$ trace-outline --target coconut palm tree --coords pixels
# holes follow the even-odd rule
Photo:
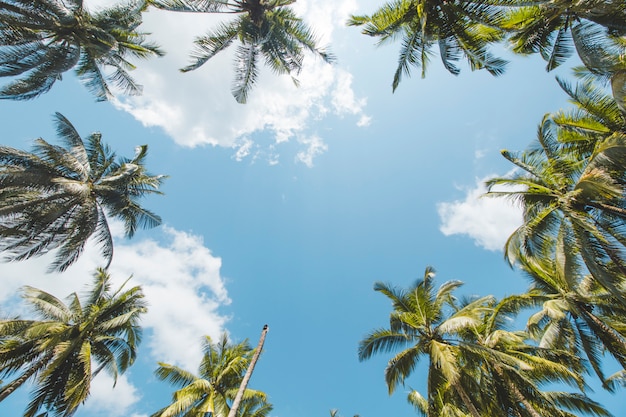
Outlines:
[[[112,86],[127,94],[139,94],[142,88],[127,73],[135,67],[127,57],[147,58],[154,55],[164,55],[157,46],[146,41],[145,34],[136,31],[142,20],[141,14],[145,7],[144,1],[110,7],[94,13],[89,12],[84,6],[82,0],[0,0],[0,76],[9,77],[9,82],[0,88],[0,98],[20,100],[32,99],[48,91],[63,74],[73,68],[78,76],[99,101],[113,97]]]
[[[449,281],[443,284],[437,290],[433,285],[434,269],[427,266],[423,279],[419,280],[407,289],[398,288],[378,281],[373,287],[391,300],[393,309],[390,315],[390,327],[372,330],[359,344],[358,354],[361,361],[369,358],[377,353],[401,350],[388,363],[385,373],[385,378],[390,394],[411,374],[422,357],[428,357],[427,395],[425,401],[425,414],[430,417],[441,415],[442,406],[451,399],[456,399],[455,406],[474,417],[481,417],[478,407],[467,386],[463,384],[466,375],[462,365],[457,359],[462,353],[462,347],[455,341],[458,335],[470,327],[479,325],[488,298],[477,300],[460,309],[454,309],[453,291],[463,284],[459,281]]]
[[[606,410],[583,394],[578,393],[542,391],[542,384],[564,382],[583,388],[585,383],[579,373],[581,365],[575,354],[552,347],[548,349],[529,342],[527,333],[506,330],[506,324],[511,323],[512,313],[517,311],[513,302],[499,303],[491,296],[458,301],[451,294],[461,283],[457,281],[446,282],[437,290],[432,286],[433,268],[427,268],[425,278],[405,290],[378,283],[374,287],[392,300],[393,308],[390,317],[390,328],[376,329],[362,340],[359,347],[359,359],[366,359],[376,352],[401,350],[388,363],[385,374],[390,393],[411,374],[422,356],[428,356],[427,393],[425,397],[416,390],[409,391],[408,400],[419,413],[427,417],[446,415],[457,416],[491,416],[495,417],[524,416],[572,416],[567,410],[579,411],[594,415],[605,416],[610,415]]]
[[[133,364],[141,337],[140,318],[146,311],[143,292],[139,286],[126,290],[121,287],[112,292],[110,275],[104,269],[98,269],[94,275],[93,284],[82,301],[76,293],[69,295],[67,304],[47,292],[27,286],[22,289],[24,299],[34,310],[38,316],[36,320],[18,319],[0,320],[0,377],[17,376],[0,388],[0,402],[27,381],[31,380],[36,384],[25,412],[25,417],[33,417],[45,410],[53,416],[71,416],[89,395],[91,380],[104,369],[115,378]]]
[[[472,70],[485,69],[493,75],[501,75],[507,62],[492,55],[487,49],[490,44],[500,41],[504,34],[496,26],[503,15],[500,6],[491,5],[489,1],[407,0],[396,0],[386,3],[371,15],[352,16],[347,24],[353,26],[363,26],[362,33],[379,39],[380,44],[400,38],[402,43],[397,67],[392,84],[394,92],[399,84],[403,75],[410,75],[411,66],[421,69],[422,77],[426,75],[426,69],[434,48],[438,46],[439,54],[445,68],[451,73],[457,75],[461,69],[456,65],[462,56],[466,58]]]
[[[493,309],[487,311],[480,326],[474,327],[464,334],[460,342],[464,347],[466,365],[478,368],[475,372],[479,391],[487,393],[488,399],[482,402],[490,407],[483,411],[483,415],[522,416],[526,415],[537,417],[548,415],[553,416],[571,416],[570,411],[593,415],[606,416],[611,414],[583,393],[586,385],[582,375],[585,369],[579,355],[563,345],[545,346],[535,343],[527,331],[510,331],[508,328],[518,313],[521,306],[537,303],[535,295],[524,294],[520,296],[510,296],[499,302],[493,299],[489,302]],[[580,392],[544,391],[543,386],[556,383],[568,384],[579,388]]]
[[[140,206],[138,202],[141,197],[148,194],[160,194],[158,188],[165,177],[158,175],[152,175],[147,172],[144,165],[147,154],[147,145],[139,146],[133,159],[121,158],[116,161],[115,154],[102,142],[100,133],[90,134],[85,143],[70,122],[61,113],[55,113],[57,131],[66,147],[52,145],[42,139],[37,139],[32,153],[0,145],[0,244],[0,248],[9,260],[20,260],[41,255],[53,249],[58,249],[50,270],[63,271],[77,259],[92,236],[100,246],[107,266],[112,259],[113,249],[112,237],[107,222],[107,215],[124,221],[126,237],[132,237],[138,227],[153,227],[161,223],[161,218]]]
[[[626,299],[621,289],[626,273],[626,236],[623,223],[626,218],[625,183],[623,179],[624,158],[626,147],[626,135],[617,131],[594,143],[584,138],[583,145],[559,142],[559,126],[549,117],[545,117],[539,128],[537,143],[528,150],[521,153],[502,152],[503,156],[519,168],[512,176],[487,180],[488,196],[504,196],[520,202],[524,211],[524,222],[511,236],[506,243],[505,254],[511,265],[524,257],[547,257],[553,259],[559,246],[565,248],[559,252],[576,263],[578,258],[597,282],[625,305]],[[503,185],[510,188],[496,191],[494,187]],[[552,249],[546,250],[546,244]]]
[[[179,388],[173,395],[171,404],[154,413],[151,417],[169,417],[204,416],[209,412],[215,417],[227,417],[234,399],[253,356],[255,352],[246,341],[236,344],[229,343],[227,335],[223,334],[220,340],[215,344],[210,337],[205,336],[203,347],[204,354],[198,369],[198,375],[174,365],[160,363],[155,373],[158,378],[169,382]],[[267,417],[272,408],[266,400],[266,395],[261,391],[246,389],[243,394],[241,406],[237,415],[241,417]]]
[[[239,41],[234,60],[235,77],[232,87],[233,95],[239,103],[245,103],[250,90],[256,82],[259,69],[259,61],[262,57],[266,65],[278,74],[297,75],[303,67],[304,52],[308,51],[328,62],[333,62],[333,57],[326,51],[318,47],[316,38],[310,28],[288,6],[296,0],[150,0],[151,4],[160,8],[175,11],[209,13],[226,13],[238,15],[232,20],[221,24],[213,30],[195,40],[196,47],[192,55],[193,62],[180,70],[186,72],[197,69],[217,54],[232,45],[234,41]],[[297,78],[292,77],[297,86]]]
[[[583,268],[575,260],[563,254],[564,247],[559,247],[556,258],[543,257],[521,258],[520,263],[531,284],[527,297],[540,307],[539,311],[531,315],[528,320],[528,330],[539,342],[539,346],[549,349],[568,349],[578,357],[585,358],[606,388],[610,390],[614,388],[603,374],[602,359],[606,352],[612,357],[626,370],[626,329],[623,324],[623,318],[626,314],[626,308],[610,293],[596,282],[591,275],[582,275]]]
[[[572,55],[574,48],[586,67],[595,73],[604,74],[626,69],[626,63],[623,59],[624,46],[619,37],[626,36],[626,5],[621,0],[584,0],[580,1],[560,0],[543,0],[535,2],[518,2],[522,7],[510,7],[507,18],[500,22],[502,28],[513,33],[508,37],[514,52],[522,54],[540,53],[547,62],[547,71],[553,70]]]

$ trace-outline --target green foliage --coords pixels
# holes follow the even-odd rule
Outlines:
[[[121,288],[111,291],[110,276],[102,268],[95,272],[93,284],[83,301],[74,293],[67,298],[67,304],[47,292],[27,286],[22,289],[23,298],[33,309],[39,317],[35,320],[19,319],[0,320],[0,377],[17,376],[13,380],[0,387],[0,402],[29,379],[36,383],[24,416],[33,417],[45,410],[52,416],[71,416],[89,395],[91,381],[103,368],[116,379],[132,365],[136,357],[136,350],[141,338],[140,317],[146,310],[143,293],[138,285],[126,291]]]
[[[0,0],[0,76],[11,77],[9,82],[0,89],[0,98],[20,100],[32,99],[50,90],[54,83],[62,78],[62,74],[74,68],[77,75],[99,101],[110,99],[113,95],[109,85],[114,86],[126,94],[140,94],[141,88],[127,73],[135,67],[127,57],[147,58],[153,55],[164,55],[157,46],[145,40],[145,35],[136,30],[141,23],[141,14],[145,7],[143,2],[125,5],[117,5],[92,14],[83,7],[83,2],[79,0],[57,1]],[[104,69],[113,71],[105,75]]]
[[[207,413],[211,413],[214,417],[227,417],[233,400],[255,351],[246,341],[236,344],[229,343],[227,335],[223,334],[220,340],[215,344],[210,337],[205,336],[203,348],[204,353],[196,375],[179,367],[161,362],[155,373],[160,380],[167,381],[175,387],[180,387],[173,395],[171,404],[153,414],[152,417],[166,417],[203,416]],[[247,388],[237,413],[237,417],[267,417],[272,410],[272,406],[267,401],[265,393]]]
[[[555,346],[546,347],[533,343],[528,333],[521,331],[512,332],[506,329],[513,313],[526,304],[511,298],[499,303],[491,296],[459,301],[453,295],[454,290],[462,284],[458,281],[450,281],[435,289],[432,283],[434,271],[428,267],[423,279],[406,289],[399,288],[380,283],[375,283],[375,289],[388,297],[392,303],[389,327],[372,331],[359,343],[359,359],[364,360],[379,352],[399,352],[389,360],[385,375],[390,394],[411,375],[420,359],[425,356],[428,360],[427,393],[423,395],[413,389],[408,396],[408,400],[422,416],[452,415],[477,417],[482,416],[570,416],[568,410],[577,410],[593,415],[606,416],[610,415],[606,410],[583,394],[543,391],[542,385],[558,382],[569,384],[583,389],[585,385],[580,372],[583,366],[575,354]]]
[[[232,1],[188,0],[155,0],[150,3],[157,7],[173,11],[215,13],[234,13],[238,15],[235,19],[219,25],[216,29],[196,39],[196,47],[192,55],[193,63],[180,70],[185,72],[197,69],[218,53],[229,47],[233,42],[238,41],[234,62],[235,76],[232,87],[233,95],[239,103],[246,103],[250,89],[257,83],[259,59],[263,58],[266,65],[278,74],[297,75],[302,69],[304,52],[308,51],[328,62],[332,62],[333,58],[331,54],[317,46],[317,41],[311,30],[288,6],[295,0],[276,0],[272,1],[256,0]],[[297,86],[298,80],[292,76],[293,81]]]
[[[59,249],[50,270],[63,271],[79,258],[88,239],[92,237],[100,245],[107,267],[113,256],[113,243],[107,220],[107,215],[124,221],[126,236],[132,237],[138,227],[154,227],[162,222],[159,217],[139,205],[138,200],[146,194],[160,194],[158,189],[165,177],[147,173],[144,165],[147,154],[147,145],[139,146],[133,159],[121,158],[116,161],[115,154],[102,142],[100,133],[90,134],[85,143],[70,122],[61,113],[56,113],[57,131],[65,147],[52,145],[42,139],[37,139],[32,154],[0,145],[0,248],[9,260],[21,260],[44,254],[53,249]]]
[[[393,90],[397,88],[403,76],[410,76],[411,66],[420,69],[423,78],[426,73],[426,69],[435,46],[439,47],[439,54],[444,66],[450,73],[457,75],[461,70],[456,64],[462,56],[466,58],[472,70],[484,69],[496,76],[502,74],[507,62],[492,55],[488,50],[489,45],[502,40],[503,34],[496,26],[503,16],[501,8],[484,1],[396,0],[385,4],[371,15],[352,16],[347,24],[351,26],[363,26],[362,33],[379,39],[379,45],[391,40],[401,39],[401,46],[398,64],[392,84]]]

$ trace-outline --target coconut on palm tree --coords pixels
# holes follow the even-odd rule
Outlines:
[[[174,387],[178,388],[172,396],[172,401],[169,405],[154,413],[151,417],[171,417],[204,416],[208,413],[215,417],[227,417],[255,351],[246,341],[236,344],[230,343],[225,333],[216,343],[209,336],[205,336],[203,347],[204,353],[196,374],[174,365],[161,363],[155,373],[159,379],[170,382]],[[271,411],[272,407],[267,401],[265,393],[261,391],[245,388],[237,415],[239,417],[266,417]]]
[[[161,223],[161,218],[139,205],[140,198],[149,194],[160,194],[158,189],[164,178],[160,175],[150,175],[144,166],[147,153],[147,145],[139,146],[134,157],[116,159],[115,154],[102,142],[100,133],[92,133],[84,142],[70,122],[61,113],[56,113],[57,131],[65,147],[50,144],[42,139],[37,139],[32,153],[0,145],[0,249],[8,260],[21,260],[44,254],[52,250],[57,250],[51,270],[62,271],[76,261],[91,237],[100,245],[107,267],[113,256],[113,243],[106,216],[124,221],[126,237],[132,237],[138,227],[153,227]]]
[[[145,58],[164,55],[157,46],[146,41],[146,35],[136,30],[142,21],[141,13],[145,8],[144,1],[109,7],[93,13],[88,11],[81,0],[41,0],[37,1],[23,0],[0,0],[0,77],[9,77],[9,82],[0,88],[0,98],[22,100],[34,98],[46,92],[68,71],[74,68],[78,77],[96,97],[98,101],[110,99],[113,95],[112,86],[126,94],[140,94],[141,88],[128,73],[134,68],[128,57]]]
[[[75,293],[69,295],[67,305],[55,296],[39,289],[26,286],[22,290],[25,301],[33,308],[38,317],[32,320],[19,318],[0,321],[0,377],[16,377],[0,387],[0,402],[27,381],[31,380],[35,383],[30,402],[25,412],[24,417],[34,417],[44,410],[58,416],[71,416],[89,395],[91,380],[104,369],[116,379],[118,375],[126,371],[134,362],[138,345],[141,339],[140,316],[147,311],[143,293],[138,285],[125,291],[122,286],[113,292],[111,288],[111,277],[104,269],[98,269],[95,274],[93,284],[83,300]]]
[[[293,77],[299,73],[303,66],[304,52],[308,51],[328,62],[332,62],[333,58],[328,52],[317,46],[317,41],[310,28],[295,13],[289,6],[294,0],[152,0],[149,2],[159,8],[175,11],[209,13],[225,13],[237,15],[234,19],[220,24],[213,30],[195,40],[196,47],[192,54],[192,63],[180,70],[185,72],[197,69],[217,54],[238,41],[234,62],[235,77],[232,86],[232,92],[238,103],[245,103],[250,90],[254,85],[258,76],[260,59],[275,73],[291,75],[297,85],[297,79]]]
[[[485,1],[411,0],[397,0],[386,3],[371,15],[352,16],[347,24],[353,26],[363,26],[362,33],[379,39],[379,45],[400,38],[402,43],[397,68],[394,75],[392,86],[394,91],[398,86],[402,77],[410,74],[412,66],[421,69],[422,78],[426,73],[426,68],[434,49],[438,47],[440,58],[445,68],[451,73],[457,75],[460,71],[457,62],[464,56],[472,70],[484,69],[493,75],[499,75],[503,73],[506,61],[491,54],[488,49],[490,44],[500,41],[504,33],[496,27],[503,14],[502,9]]]

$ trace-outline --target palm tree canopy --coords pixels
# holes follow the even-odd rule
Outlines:
[[[596,281],[624,304],[626,300],[619,288],[626,274],[626,211],[624,165],[626,158],[626,135],[623,130],[623,116],[614,102],[606,97],[598,101],[589,102],[591,91],[588,87],[575,91],[561,83],[581,105],[570,117],[565,113],[545,117],[538,129],[537,140],[531,148],[521,153],[502,152],[503,156],[518,167],[518,171],[508,178],[495,178],[487,182],[490,196],[504,196],[520,202],[524,211],[524,222],[507,241],[505,253],[511,265],[522,256],[555,256],[558,247],[565,248],[559,253],[581,260]],[[494,186],[509,185],[510,189],[495,191]],[[552,248],[546,252],[546,244]]]
[[[50,90],[54,83],[62,78],[63,73],[73,68],[78,76],[99,101],[112,98],[111,85],[127,94],[141,94],[141,87],[127,73],[135,67],[127,57],[145,58],[155,55],[164,55],[157,46],[146,41],[144,34],[136,30],[142,21],[141,13],[145,8],[144,1],[110,7],[91,14],[83,5],[83,0],[0,0],[0,77],[10,77],[8,83],[0,88],[0,98],[20,100],[32,99]],[[104,69],[113,71],[105,75]]]
[[[71,416],[88,396],[92,378],[104,369],[116,379],[119,374],[127,370],[135,360],[137,347],[141,340],[140,316],[147,311],[143,293],[139,286],[124,291],[123,285],[115,291],[111,290],[110,276],[104,269],[97,269],[93,283],[83,300],[75,292],[67,298],[67,304],[47,292],[27,286],[22,289],[24,299],[34,310],[39,318],[33,320],[15,319],[0,321],[0,377],[19,375],[16,379],[0,388],[0,401],[27,380],[32,379],[37,383],[24,417],[34,417],[44,409],[55,416]]]
[[[445,68],[451,73],[457,75],[461,70],[456,64],[464,55],[472,70],[485,69],[493,75],[501,75],[507,62],[492,55],[488,50],[488,46],[502,39],[504,33],[496,27],[503,15],[502,9],[485,1],[409,0],[395,0],[385,4],[370,16],[352,16],[347,24],[353,26],[363,26],[362,34],[380,38],[379,44],[400,38],[402,43],[397,67],[392,84],[393,90],[397,88],[403,75],[410,75],[411,66],[421,69],[422,77],[426,75],[426,69],[434,47],[438,45],[440,57]]]
[[[428,357],[427,393],[425,397],[412,389],[407,400],[424,416],[454,415],[479,417],[487,415],[497,417],[522,416],[571,416],[566,410],[582,411],[593,415],[606,416],[610,414],[602,407],[580,393],[548,392],[542,390],[542,385],[557,382],[584,388],[584,381],[578,372],[581,366],[576,356],[561,349],[540,347],[531,342],[528,333],[507,331],[506,326],[523,302],[497,303],[492,296],[459,300],[452,294],[462,283],[458,281],[448,281],[436,289],[433,285],[434,269],[427,268],[423,279],[406,289],[376,282],[375,289],[388,297],[392,303],[389,327],[372,331],[359,343],[359,359],[364,360],[379,352],[398,352],[389,360],[385,374],[390,393],[412,373],[422,357]]]
[[[618,39],[626,35],[626,4],[619,0],[587,0],[574,2],[567,0],[544,0],[531,3],[525,2],[518,2],[523,6],[510,8],[507,16],[501,23],[502,28],[512,33],[509,39],[514,52],[522,54],[540,53],[547,63],[547,71],[557,67],[570,57],[575,50],[586,67],[595,72],[605,74],[626,69],[626,62],[623,58],[624,46]]]
[[[63,271],[80,256],[88,239],[93,237],[100,246],[107,266],[112,259],[113,243],[106,216],[120,219],[124,222],[126,237],[132,237],[138,227],[154,227],[161,223],[161,218],[139,205],[140,198],[149,194],[160,194],[158,189],[165,177],[161,175],[150,175],[144,167],[148,145],[139,146],[133,159],[121,158],[117,160],[115,154],[102,142],[100,133],[92,133],[84,142],[70,122],[61,113],[55,113],[57,131],[65,147],[52,145],[42,139],[37,139],[32,153],[0,145],[0,250],[4,252],[7,260],[21,260],[44,254],[53,249],[59,249],[50,270]]]
[[[265,64],[277,74],[297,75],[302,69],[305,51],[309,51],[329,63],[334,59],[330,53],[317,46],[317,41],[312,31],[295,13],[289,6],[294,0],[246,0],[238,1],[230,0],[222,1],[200,0],[153,0],[149,2],[156,7],[174,11],[212,13],[233,13],[238,15],[234,19],[220,24],[217,28],[195,40],[196,47],[192,54],[192,63],[180,70],[185,72],[197,69],[218,53],[228,48],[233,42],[238,41],[234,62],[235,76],[232,87],[233,95],[239,103],[246,103],[249,92],[256,82],[260,57],[264,59]],[[293,78],[297,85],[297,79]]]
[[[203,347],[204,354],[198,369],[198,375],[174,365],[160,363],[155,373],[159,379],[170,382],[173,386],[180,388],[173,394],[171,404],[153,414],[152,417],[171,417],[204,416],[209,413],[216,417],[228,417],[230,407],[255,351],[249,344],[247,340],[237,344],[230,344],[225,332],[218,342],[213,342],[209,336],[205,336]],[[239,409],[237,413],[237,417],[267,417],[273,407],[267,401],[265,393],[251,389],[246,389]]]

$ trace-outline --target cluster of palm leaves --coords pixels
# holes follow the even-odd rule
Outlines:
[[[434,270],[428,268],[423,278],[406,290],[378,282],[374,288],[392,301],[389,328],[375,329],[360,342],[359,357],[364,360],[379,352],[398,352],[388,363],[385,375],[390,394],[413,373],[420,358],[427,357],[427,396],[413,390],[407,398],[423,416],[572,416],[578,414],[609,415],[606,410],[586,396],[586,376],[595,375],[607,390],[612,391],[624,384],[626,373],[626,179],[626,113],[614,96],[594,82],[598,78],[589,70],[580,70],[581,80],[576,86],[558,80],[576,108],[546,115],[539,126],[536,141],[524,152],[502,151],[503,156],[517,167],[512,175],[489,180],[487,197],[510,198],[523,207],[523,222],[506,241],[505,256],[511,266],[519,267],[532,284],[526,293],[507,297],[498,302],[492,296],[460,301],[452,294],[462,283],[455,281],[447,282],[437,289],[433,285]],[[529,316],[523,331],[512,331],[507,328],[523,310]],[[622,370],[607,376],[602,363],[609,356]],[[577,392],[555,392],[546,390],[555,383],[573,385]]]
[[[220,25],[213,31],[197,39],[192,64],[182,69],[183,73],[195,69],[239,39],[240,44],[236,51],[233,93],[238,102],[245,103],[258,75],[259,56],[263,56],[265,64],[278,74],[298,74],[302,68],[305,49],[327,61],[332,62],[332,56],[318,46],[311,30],[288,6],[296,0],[250,0],[240,1],[204,0],[137,0],[133,3],[117,5],[92,13],[85,8],[82,0],[0,0],[0,77],[9,77],[9,82],[0,88],[0,98],[20,100],[32,99],[50,90],[55,82],[61,79],[64,73],[74,68],[77,75],[99,100],[109,100],[114,94],[113,87],[125,94],[141,94],[142,87],[133,80],[128,71],[136,68],[127,57],[145,58],[164,55],[157,45],[146,41],[146,35],[137,30],[142,21],[142,14],[150,5],[165,10],[201,13],[237,13],[237,19]]]
[[[116,379],[119,374],[124,372],[135,360],[137,347],[141,339],[140,317],[146,310],[144,296],[139,286],[126,290],[122,287],[112,292],[109,273],[102,269],[97,270],[91,287],[83,300],[75,293],[68,297],[68,304],[47,292],[27,286],[22,291],[23,298],[37,313],[37,319],[30,320],[18,318],[0,321],[0,378],[9,376],[14,378],[0,386],[0,402],[27,381],[32,380],[36,382],[24,416],[31,417],[44,415],[71,416],[89,395],[91,379],[104,369]]]
[[[32,153],[0,145],[0,251],[4,252],[7,260],[23,260],[56,250],[56,258],[50,270],[63,271],[78,259],[89,239],[93,237],[101,247],[106,266],[110,264],[113,254],[113,242],[106,216],[122,219],[127,237],[132,237],[138,227],[152,227],[160,224],[161,218],[139,205],[139,199],[148,194],[159,194],[158,188],[164,179],[163,175],[150,175],[145,168],[147,145],[138,147],[134,158],[116,160],[116,155],[102,142],[100,133],[91,134],[85,143],[71,123],[62,114],[56,113],[57,132],[64,142],[65,147],[50,144],[42,139],[37,139]]]
[[[513,297],[498,302],[491,296],[459,301],[453,292],[463,284],[459,281],[447,281],[438,288],[434,286],[434,270],[429,267],[422,278],[406,289],[378,282],[374,288],[390,299],[392,304],[388,328],[375,329],[359,343],[359,359],[364,360],[377,353],[399,351],[389,361],[384,373],[390,394],[411,375],[423,357],[427,368],[425,395],[416,390],[411,390],[407,398],[419,414],[429,417],[440,416],[502,417],[517,416],[575,416],[578,412],[600,416],[610,415],[602,406],[591,399],[584,393],[585,383],[582,375],[587,365],[573,352],[559,346],[548,346],[535,342],[530,331],[513,331],[508,328],[514,315],[527,300]],[[551,391],[544,389],[549,383],[568,384],[579,391]]]
[[[328,62],[332,62],[333,58],[327,51],[318,47],[317,42],[310,28],[288,7],[294,0],[151,0],[150,4],[159,8],[172,11],[204,13],[232,13],[238,16],[234,19],[220,25],[214,30],[196,39],[196,48],[192,55],[193,63],[180,70],[185,72],[197,69],[217,54],[227,48],[235,41],[239,41],[234,59],[235,77],[231,91],[239,103],[246,103],[249,91],[255,83],[259,72],[259,58],[263,57],[266,65],[278,74],[298,74],[302,68],[304,52],[308,51]],[[292,76],[293,81],[297,85],[297,79]]]
[[[380,44],[400,38],[401,46],[398,62],[392,85],[395,91],[403,75],[409,75],[412,67],[420,68],[423,78],[434,48],[438,47],[441,60],[448,71],[456,75],[460,70],[457,64],[462,57],[466,58],[471,69],[484,69],[496,76],[503,73],[507,62],[493,55],[489,50],[490,46],[505,40],[515,53],[524,54],[540,53],[547,62],[547,70],[552,70],[561,64],[576,51],[585,66],[595,74],[609,78],[623,78],[626,67],[624,56],[626,49],[626,5],[623,1],[587,0],[576,1],[566,0],[544,0],[529,2],[522,0],[393,0],[385,4],[371,15],[352,16],[348,24],[354,26],[363,26],[362,33],[379,39]]]
[[[1,0],[0,5],[0,76],[11,77],[9,83],[0,88],[0,98],[22,100],[31,99],[50,90],[56,81],[61,79],[62,74],[74,68],[77,75],[94,94],[98,100],[107,100],[112,96],[111,85],[127,94],[140,94],[141,88],[127,72],[135,67],[126,57],[131,56],[142,58],[163,54],[157,46],[146,41],[145,35],[136,30],[142,21],[141,13],[145,8],[143,2],[111,7],[92,14],[84,6],[82,0],[61,1]]]
[[[203,356],[199,366],[197,375],[174,365],[160,363],[156,373],[159,379],[170,382],[174,386],[178,388],[174,393],[170,404],[155,413],[150,417],[170,417],[201,416],[210,415],[224,417],[230,416],[233,411],[236,416],[257,417],[267,417],[273,408],[267,401],[266,393],[244,387],[240,402],[235,406],[236,397],[255,354],[260,354],[262,343],[255,349],[251,348],[247,341],[236,344],[230,343],[226,334],[223,334],[219,341],[215,344],[210,337],[205,336],[203,347]]]

